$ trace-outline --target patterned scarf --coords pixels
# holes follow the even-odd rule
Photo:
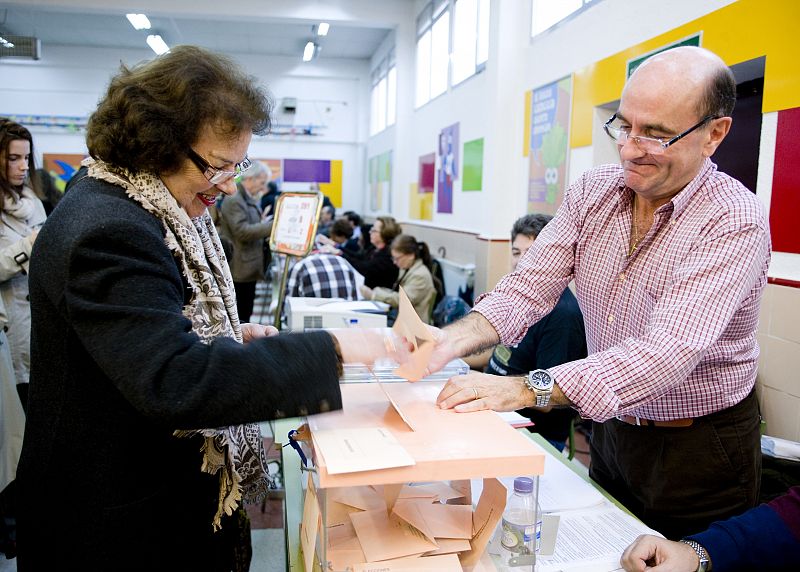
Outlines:
[[[114,168],[102,161],[86,158],[82,164],[88,167],[89,176],[123,187],[128,195],[147,211],[160,219],[166,231],[165,244],[179,263],[192,291],[191,298],[183,309],[183,315],[192,322],[192,329],[205,344],[219,337],[231,337],[242,343],[242,333],[237,311],[232,277],[218,235],[208,212],[199,217],[190,218],[157,176],[151,173],[132,174],[126,170]],[[231,515],[243,498],[245,502],[260,502],[265,496],[272,481],[266,467],[266,459],[259,427],[256,423],[228,427],[174,431],[176,437],[183,438],[199,435],[204,436],[202,471],[219,475],[219,490],[218,507],[213,519],[214,530],[220,529],[222,513]]]

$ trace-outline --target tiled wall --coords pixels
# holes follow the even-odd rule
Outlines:
[[[762,414],[767,424],[766,434],[800,442],[800,288],[772,284],[768,284],[763,297],[759,330],[759,341],[761,352],[757,385]]]

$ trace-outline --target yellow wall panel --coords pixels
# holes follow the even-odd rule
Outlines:
[[[800,21],[800,2],[793,0],[740,0],[735,3],[578,70],[574,73],[573,118],[571,125],[571,148],[591,145],[593,108],[618,99],[624,86],[627,61],[631,59],[687,37],[698,32],[702,33],[701,45],[718,54],[729,66],[766,55],[763,112],[771,112],[800,106],[800,61],[796,47],[797,25]]]

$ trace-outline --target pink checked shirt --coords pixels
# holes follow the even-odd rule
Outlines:
[[[698,175],[679,193],[655,212],[654,225],[629,257],[632,191],[624,186],[622,167],[608,164],[587,172],[569,189],[560,208],[519,263],[517,271],[503,278],[494,290],[480,297],[475,309],[492,323],[504,344],[518,343],[530,326],[551,311],[564,288],[573,278],[586,327],[589,357],[549,369],[561,389],[585,417],[603,421],[624,413],[654,420],[694,418],[727,408],[745,398],[754,386],[759,352],[756,336],[761,296],[766,280],[771,248],[768,227],[761,203],[742,184],[719,171],[707,158]]]

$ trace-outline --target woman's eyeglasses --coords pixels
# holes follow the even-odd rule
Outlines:
[[[251,167],[252,163],[247,157],[241,162],[236,164],[233,171],[228,171],[216,168],[212,166],[202,157],[192,149],[190,147],[187,152],[187,156],[198,168],[209,182],[215,185],[223,183],[247,170]]]

